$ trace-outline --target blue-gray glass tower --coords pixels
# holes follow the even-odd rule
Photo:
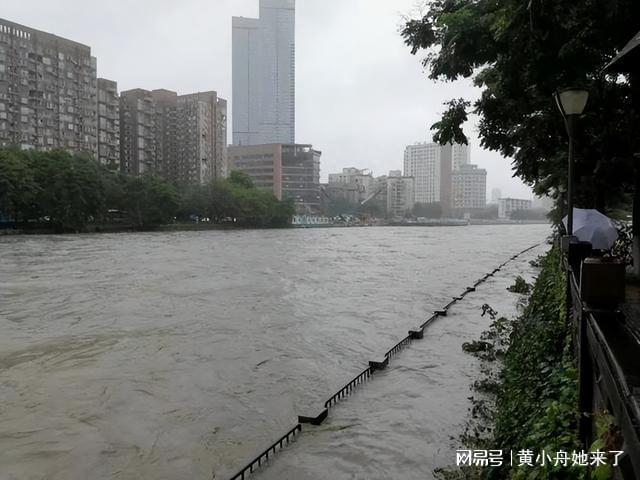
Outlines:
[[[254,145],[274,143],[287,144],[295,144],[295,0],[260,0],[260,19],[233,17],[233,145]]]

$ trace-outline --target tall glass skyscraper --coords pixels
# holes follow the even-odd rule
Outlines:
[[[272,143],[291,144],[295,143],[295,0],[260,0],[260,19],[233,17],[233,145],[254,145]]]

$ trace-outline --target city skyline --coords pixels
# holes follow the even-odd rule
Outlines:
[[[388,6],[388,2],[356,0],[347,4],[310,0],[297,6],[297,141],[312,143],[323,151],[322,180],[329,173],[354,164],[366,166],[380,173],[401,167],[404,146],[419,141],[431,141],[429,127],[443,110],[442,102],[454,97],[471,96],[476,91],[469,82],[435,83],[428,80],[417,57],[411,56],[398,33],[403,14],[412,14],[415,2],[402,0]],[[117,80],[120,91],[135,88],[165,88],[177,91],[207,91],[214,85],[221,97],[231,98],[231,18],[235,16],[258,17],[258,0],[221,0],[213,6],[201,1],[188,1],[178,7],[169,2],[154,2],[153,8],[143,1],[132,4],[116,1],[97,12],[91,6],[75,0],[64,0],[55,5],[35,1],[6,5],[3,14],[6,18],[92,46],[93,53],[98,59],[98,76]],[[512,177],[510,162],[497,154],[480,149],[474,129],[467,128],[474,162],[488,170],[488,190],[500,187],[506,196],[531,197],[530,189]],[[317,42],[318,36],[325,36],[323,42]],[[121,14],[126,4],[127,16]]]

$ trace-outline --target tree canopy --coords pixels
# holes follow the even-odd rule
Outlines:
[[[249,176],[233,171],[229,179],[179,191],[162,178],[151,176],[129,176],[109,171],[90,158],[71,154],[64,151],[42,152],[0,148],[0,218],[24,225],[34,224],[50,227],[60,231],[82,231],[90,224],[124,223],[135,228],[145,228],[171,223],[178,217],[188,222],[194,217],[217,222],[231,218],[235,224],[254,227],[279,227],[289,225],[295,209],[292,200],[278,201],[272,193],[255,187]]]
[[[479,134],[482,146],[513,159],[514,173],[538,193],[550,193],[566,181],[567,140],[562,118],[552,98],[554,92],[566,86],[584,86],[590,89],[590,101],[576,133],[576,176],[578,204],[600,208],[616,203],[623,192],[632,186],[633,153],[637,150],[637,113],[631,111],[629,79],[603,74],[603,70],[639,28],[640,4],[635,0],[531,0],[435,0],[428,3],[423,18],[407,21],[401,33],[414,55],[424,51],[423,63],[431,78],[447,81],[470,77],[481,90],[480,98],[473,104],[473,112],[479,115]],[[435,140],[441,143],[463,140],[461,126],[466,119],[467,107],[463,98],[451,102],[441,121],[435,125]]]

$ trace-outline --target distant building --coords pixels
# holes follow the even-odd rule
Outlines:
[[[265,145],[241,146],[230,146],[228,150],[230,171],[240,171],[250,176],[257,187],[271,191],[280,201],[282,197],[282,144],[267,144]]]
[[[500,197],[501,199],[502,197],[502,190],[499,188],[493,188],[491,192],[491,201],[490,203],[494,205],[498,205]]]
[[[120,117],[119,113],[120,103],[117,88],[117,82],[101,78],[98,78],[97,82],[98,90],[97,97],[98,103],[97,107],[98,123],[98,162],[112,170],[120,170]]]
[[[470,163],[470,152],[469,145],[459,144],[453,144],[451,148],[452,148],[452,170],[454,171],[460,169],[461,167]]]
[[[343,168],[342,173],[328,174],[328,182],[331,184],[351,184],[362,185],[367,191],[370,190],[373,184],[373,177],[372,172],[368,169],[359,169],[353,167],[349,168]]]
[[[376,205],[384,215],[387,213],[388,202],[387,201],[388,183],[389,175],[384,175],[375,178],[374,181],[372,191],[362,203],[367,204]]]
[[[256,145],[273,143],[288,144],[295,144],[295,0],[260,0],[260,13],[258,19],[238,17],[234,17],[232,22],[233,126],[233,145]]]
[[[444,214],[448,215],[453,205],[452,192],[452,172],[455,167],[469,164],[469,149],[467,145],[450,144],[444,145],[423,142],[412,145],[406,147],[404,157],[404,174],[415,178],[415,203],[431,203],[440,202]]]
[[[386,194],[387,206],[387,214],[393,217],[403,217],[412,210],[415,204],[414,179],[413,177],[404,176],[393,174],[397,172],[390,172],[387,181],[387,190]]]
[[[479,169],[476,165],[466,164],[461,164],[459,168],[453,171],[452,176],[452,188],[453,208],[457,210],[462,210],[466,211],[476,209],[482,209],[486,207],[486,187],[487,171],[484,169]]]
[[[532,210],[532,200],[521,199],[507,198],[500,198],[499,201],[499,206],[498,217],[502,219],[507,219],[511,218],[511,214],[516,211],[525,210]]]
[[[156,153],[155,122],[155,106],[153,97],[150,91],[138,89],[121,92],[120,101],[120,166],[122,172],[130,175],[157,174],[164,174],[161,162],[159,162]]]
[[[440,146],[434,143],[417,143],[406,147],[404,157],[404,173],[408,176],[412,176],[415,180],[415,197],[414,201],[417,203],[431,203],[440,202],[441,177],[442,167]]]
[[[282,152],[282,187],[283,195],[293,199],[299,212],[316,213],[321,210],[320,187],[320,162],[321,152],[313,149],[311,145],[283,145]]]
[[[47,33],[0,19],[0,145],[45,150],[60,148],[71,152],[89,154],[107,167],[133,175],[152,174],[162,176],[179,185],[200,184],[226,176],[226,151],[227,121],[226,100],[219,98],[214,91],[179,96],[173,91],[133,89],[118,96],[117,82],[96,77],[96,59],[92,57],[90,47]],[[267,4],[276,0],[263,0]]]
[[[343,169],[342,173],[328,174],[328,183],[325,189],[330,198],[343,200],[352,203],[360,203],[365,200],[370,193],[373,187],[374,181],[371,171],[367,169],[363,170],[351,167]]]
[[[140,89],[121,92],[120,103],[120,129],[121,171],[134,175],[149,173],[165,177],[176,185],[198,185],[226,177],[227,170],[226,121],[226,101],[218,97],[215,91],[181,95],[169,90],[160,89],[151,91]]]
[[[90,47],[76,42],[5,20],[0,18],[0,147],[15,146],[24,149],[48,150],[57,148],[98,157],[98,132],[96,59],[92,56]]]
[[[256,186],[271,190],[278,199],[292,198],[299,213],[316,213],[320,211],[321,207],[320,174],[320,162],[321,152],[313,149],[311,145],[285,144],[267,144],[248,146],[229,146],[229,155],[230,169],[244,172],[252,178]]]

